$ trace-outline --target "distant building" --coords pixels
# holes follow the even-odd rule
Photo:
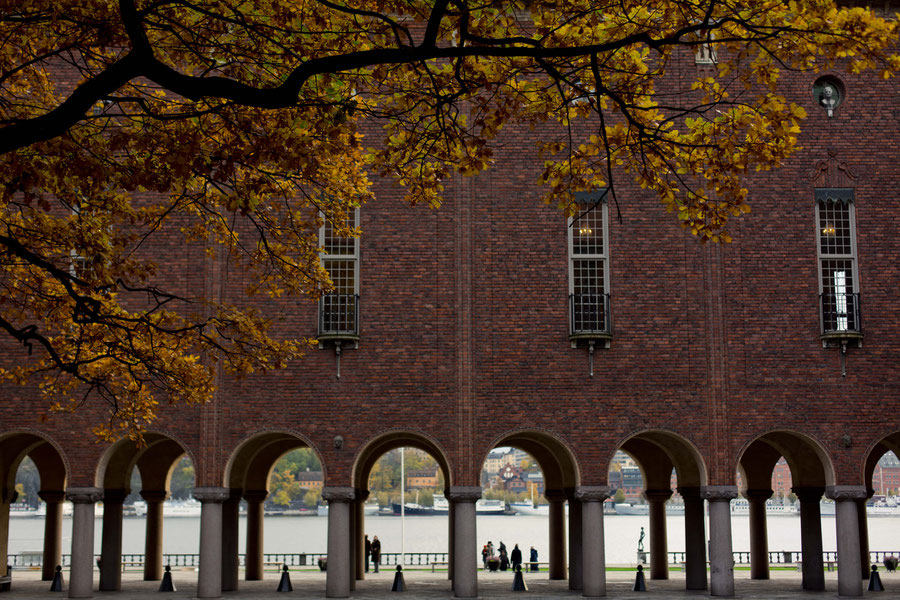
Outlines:
[[[302,471],[298,473],[296,478],[301,488],[308,489],[321,489],[324,481],[322,471]]]
[[[406,475],[406,487],[409,489],[436,488],[439,482],[438,469],[429,469],[425,470],[408,471]]]

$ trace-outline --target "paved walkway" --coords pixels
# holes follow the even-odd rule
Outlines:
[[[392,571],[383,571],[377,574],[369,573],[365,581],[357,582],[357,588],[350,597],[356,599],[391,598],[453,599],[446,574],[427,571],[406,571],[407,592],[403,594],[390,593],[394,575]],[[787,571],[775,571],[770,581],[750,581],[748,571],[736,571],[736,598],[757,600],[809,600],[838,597],[836,573],[826,572],[826,592],[817,593],[800,591],[800,573]],[[549,581],[545,572],[526,577],[528,592],[512,592],[512,573],[479,573],[479,593],[481,598],[528,600],[559,598],[578,599],[582,594],[568,590],[567,581]],[[287,595],[275,592],[281,575],[273,571],[266,573],[266,580],[259,582],[240,582],[240,591],[223,594],[226,599],[296,598],[325,599],[325,574],[315,571],[295,571],[290,574],[294,592]],[[634,581],[634,572],[610,571],[607,577],[607,597],[611,599],[631,600],[692,598],[696,599],[709,597],[709,592],[688,592],[684,590],[683,573],[674,572],[668,581],[647,581],[648,593],[631,592]],[[158,593],[159,582],[143,582],[139,572],[130,572],[123,575],[123,590],[118,592],[95,592],[95,598],[149,600],[153,598],[187,599],[196,596],[196,574],[192,569],[173,571],[173,579],[178,592],[166,594]],[[4,597],[11,599],[63,598],[67,594],[49,593],[49,582],[40,581],[40,573],[33,571],[15,571],[12,592]],[[900,598],[900,573],[887,573],[879,570],[886,592],[865,592],[866,597]]]

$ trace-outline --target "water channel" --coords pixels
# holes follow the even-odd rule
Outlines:
[[[327,545],[327,516],[289,517],[278,516],[265,518],[264,553],[325,553]],[[478,548],[490,539],[497,547],[502,540],[510,549],[517,543],[525,554],[532,545],[538,550],[540,561],[548,560],[548,517],[516,515],[512,516],[482,516],[477,519]],[[604,521],[607,564],[634,564],[641,526],[649,533],[649,517],[643,516],[605,515]],[[405,552],[446,552],[448,545],[448,521],[447,517],[405,517]],[[200,519],[191,517],[165,518],[164,525],[164,554],[193,554],[198,552]],[[43,545],[43,518],[14,518],[10,520],[9,554],[39,551]],[[800,550],[800,518],[795,515],[770,515],[767,520],[770,551]],[[870,550],[900,552],[900,515],[869,518]],[[401,552],[401,518],[392,516],[368,516],[366,520],[366,531],[370,537],[378,535],[385,553]],[[145,520],[140,517],[125,517],[123,529],[123,554],[143,554]],[[749,518],[745,515],[732,515],[733,551],[749,551]],[[684,517],[675,515],[667,517],[669,551],[684,551]],[[836,550],[835,518],[825,516],[822,520],[823,546],[824,551]],[[65,518],[63,524],[63,554],[71,549],[71,518]],[[102,518],[95,520],[95,552],[99,554]],[[244,547],[246,518],[240,517],[241,552]]]

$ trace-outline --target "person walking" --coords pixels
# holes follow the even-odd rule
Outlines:
[[[484,544],[482,551],[483,567],[486,571],[487,569],[487,560],[490,553],[489,549],[488,544]]]
[[[530,565],[530,571],[538,571],[538,552],[533,545],[530,549],[530,559],[529,557]]]
[[[517,570],[517,566],[520,566],[522,562],[522,554],[517,544],[515,544],[513,549],[510,555],[511,565],[514,572]]]
[[[367,535],[365,535],[364,547],[365,557],[365,572],[369,572],[371,554],[372,552],[372,545]]]
[[[379,572],[379,568],[381,556],[381,543],[376,535],[374,536],[371,544],[371,556],[374,567],[374,572],[377,573]]]
[[[507,551],[505,544],[501,540],[499,547],[499,553],[500,563],[499,567],[501,571],[506,571],[509,567],[509,559]]]

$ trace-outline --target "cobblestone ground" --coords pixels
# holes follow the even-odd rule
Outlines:
[[[390,591],[394,576],[393,571],[383,571],[378,574],[369,573],[366,580],[358,582],[350,597],[365,599],[395,597],[434,599],[453,598],[446,572],[406,571],[405,576],[407,591],[401,595]],[[737,571],[736,576],[736,597],[747,599],[804,600],[838,597],[836,572],[826,573],[826,591],[821,593],[803,592],[800,588],[800,574],[796,572],[774,571],[770,581],[751,581],[747,571]],[[526,577],[528,592],[512,592],[512,575],[508,573],[479,573],[479,596],[488,599],[508,599],[581,598],[580,592],[569,591],[567,581],[549,581],[543,573]],[[276,593],[280,575],[272,570],[262,582],[240,582],[240,591],[224,593],[225,599],[286,598],[325,599],[325,574],[315,571],[295,571],[290,573],[293,587],[293,593]],[[607,597],[611,599],[632,600],[655,598],[709,598],[708,592],[688,592],[684,590],[683,574],[675,572],[668,581],[647,581],[647,593],[633,592],[634,572],[612,571],[608,573]],[[94,598],[139,599],[160,598],[185,599],[194,597],[196,592],[196,573],[192,570],[173,571],[173,579],[178,591],[174,593],[158,593],[159,582],[143,582],[139,572],[123,574],[123,590],[118,592],[94,592]],[[49,593],[49,582],[40,581],[40,573],[32,571],[15,571],[12,591],[5,597],[11,599],[61,598],[68,594]],[[886,592],[864,592],[866,597],[900,598],[900,574],[880,572]]]

